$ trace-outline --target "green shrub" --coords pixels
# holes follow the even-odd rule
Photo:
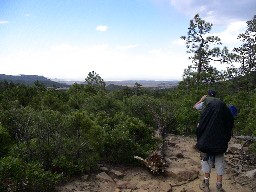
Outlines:
[[[193,93],[191,89],[191,92],[184,92],[177,89],[173,92],[169,92],[168,99],[170,103],[171,103],[174,110],[173,109],[173,114],[176,124],[176,126],[173,131],[176,134],[190,134],[195,133],[196,128],[199,118],[200,113],[197,111],[193,109],[193,105],[199,100],[202,95],[199,93]]]
[[[256,159],[256,143],[254,143],[250,145],[249,149],[250,151],[255,157]]]
[[[157,141],[153,137],[153,129],[149,127],[142,121],[136,118],[130,117],[122,113],[118,114],[117,113],[113,119],[114,121],[114,126],[110,129],[106,131],[106,139],[104,151],[104,158],[109,161],[117,163],[126,163],[130,164],[138,162],[132,158],[136,155],[143,157],[146,157],[153,150],[156,145]]]
[[[27,182],[26,190],[29,191],[41,191],[43,192],[53,191],[57,183],[62,180],[62,175],[60,174],[53,173],[49,171],[45,171],[40,164],[33,163],[29,163],[28,165],[27,163],[27,168],[25,174],[26,174]]]
[[[135,95],[125,100],[124,110],[129,116],[137,118],[145,123],[147,126],[152,127],[157,130],[159,126],[165,127],[168,132],[172,132],[175,128],[175,122],[173,114],[174,109],[171,103],[163,99],[158,99],[151,96],[145,95],[139,96]]]
[[[20,138],[20,142],[17,143],[11,148],[10,153],[13,157],[17,157],[27,162],[39,162],[45,170],[51,170],[68,175],[72,175],[85,172],[92,168],[98,163],[103,146],[104,140],[104,130],[94,122],[86,112],[82,111],[73,112],[68,115],[62,115],[58,112],[50,110],[43,110],[45,111],[35,112],[31,115],[31,125],[27,126],[26,133],[21,135],[26,137]]]
[[[59,148],[56,152],[55,157],[52,162],[53,167],[61,170],[68,175],[70,175],[82,173],[96,166],[99,160],[101,152],[103,148],[104,138],[104,132],[102,128],[95,123],[85,111],[77,111],[65,116],[65,126],[61,128],[58,144],[55,148]]]
[[[0,157],[5,155],[8,151],[9,147],[10,146],[12,142],[11,137],[7,129],[5,128],[0,124]]]
[[[0,160],[0,191],[11,191],[13,192],[18,191],[35,192],[33,191],[43,192],[54,191],[55,186],[57,182],[61,180],[61,175],[58,175],[44,170],[40,164],[32,163],[26,163],[20,159],[8,156],[1,159]]]

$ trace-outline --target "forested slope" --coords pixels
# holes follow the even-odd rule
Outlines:
[[[48,89],[38,82],[31,86],[0,81],[0,191],[53,191],[56,184],[73,176],[93,171],[99,163],[103,162],[136,165],[140,163],[132,157],[136,156],[144,158],[151,154],[162,140],[153,136],[159,124],[164,125],[166,133],[187,135],[194,134],[199,116],[198,112],[192,109],[193,105],[210,89],[215,89],[219,97],[228,104],[233,104],[238,108],[239,112],[235,120],[235,127],[234,134],[256,136],[256,95],[255,72],[256,68],[255,55],[255,41],[256,17],[247,22],[248,26],[247,30],[238,37],[243,41],[242,45],[230,52],[226,48],[214,47],[214,43],[219,46],[220,38],[211,36],[207,37],[212,25],[204,21],[197,14],[191,21],[187,37],[181,37],[186,40],[188,51],[191,55],[192,65],[185,69],[183,79],[178,86],[171,89],[159,90],[148,90],[136,82],[132,88],[127,87],[121,90],[107,91],[105,82],[96,72],[90,72],[86,78],[86,84],[74,84],[66,91]],[[230,65],[226,71],[219,71],[210,64],[214,59],[223,62],[227,61]],[[249,146],[250,152],[256,154],[256,143]],[[240,62],[242,66],[235,68],[231,62]]]
[[[122,90],[109,92],[105,91],[104,84],[93,84],[81,85],[73,84],[68,91],[47,90],[43,85],[38,84],[31,86],[9,84],[5,82],[0,84],[1,91],[0,96],[0,138],[1,143],[0,178],[2,190],[8,189],[30,191],[37,189],[44,191],[49,191],[54,189],[55,184],[73,175],[77,175],[91,171],[101,162],[106,162],[126,164],[140,164],[132,156],[137,155],[144,158],[154,150],[160,141],[152,136],[160,120],[166,126],[167,133],[184,134],[188,135],[194,134],[199,114],[191,106],[207,91],[208,87],[203,88],[199,93],[196,89],[185,89],[182,84],[175,88],[168,90],[148,90],[141,87],[127,88]],[[218,84],[214,87],[225,102],[234,104],[239,108],[239,114],[236,120],[235,134],[256,135],[254,114],[256,109],[256,94],[253,90],[249,93],[245,91],[234,92],[227,94],[226,84]],[[161,118],[156,120],[156,114]],[[255,147],[251,147],[252,151],[256,149]]]

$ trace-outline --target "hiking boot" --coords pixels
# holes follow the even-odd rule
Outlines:
[[[216,184],[217,192],[224,192],[226,191],[222,188],[222,184]]]
[[[209,179],[204,179],[203,181],[199,186],[200,189],[205,192],[210,192],[209,185]]]

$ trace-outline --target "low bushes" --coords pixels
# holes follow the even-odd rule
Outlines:
[[[55,184],[61,180],[61,175],[49,172],[44,170],[40,164],[36,163],[27,163],[18,158],[8,156],[0,159],[0,191],[10,191],[14,192],[17,191],[24,191],[31,192],[35,191],[42,192],[54,191]]]

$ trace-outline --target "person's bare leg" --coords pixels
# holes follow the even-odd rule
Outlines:
[[[210,190],[209,187],[209,183],[210,173],[205,173],[204,176],[203,183],[200,184],[199,187],[202,191],[207,192],[211,191]]]
[[[211,163],[212,162],[207,159],[207,154],[202,153],[200,154],[201,156],[201,166],[202,170],[204,173],[204,177],[203,181],[199,186],[200,189],[205,192],[209,192],[210,191],[209,186],[209,180],[212,166]]]
[[[205,173],[205,178],[209,178],[208,179],[210,178],[210,173]],[[218,180],[217,179],[217,181],[218,181]]]
[[[222,175],[217,175],[217,183],[223,184],[222,183]]]
[[[217,175],[217,183],[216,184],[217,192],[224,192],[225,191],[222,187],[222,175]]]

